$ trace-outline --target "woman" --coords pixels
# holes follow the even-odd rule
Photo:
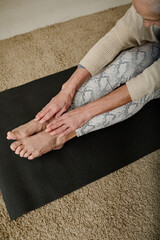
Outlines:
[[[76,70],[66,83],[62,86],[62,90],[39,112],[33,120],[7,133],[7,139],[18,139],[10,147],[17,154],[30,160],[36,158],[49,151],[62,148],[65,142],[76,136],[78,137],[93,131],[104,128],[124,120],[132,116],[142,108],[149,101],[156,98],[160,98],[160,0],[132,0],[133,4],[126,13],[107,34],[98,41],[89,51],[80,62]]]

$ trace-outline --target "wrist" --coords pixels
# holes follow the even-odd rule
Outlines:
[[[81,107],[83,110],[84,111],[82,111],[84,116],[86,116],[86,120],[88,121],[94,117],[95,116],[95,112],[92,104],[90,103],[87,104]]]
[[[97,107],[96,102],[91,102],[89,103],[84,106],[83,106],[85,114],[86,114],[88,120],[89,120],[96,116],[97,114],[97,109],[96,105]]]
[[[71,87],[68,83],[67,85],[67,81],[66,83],[62,85],[61,91],[67,93],[69,95],[73,98],[74,94],[75,96],[76,90],[72,85]]]
[[[78,67],[74,73],[72,75],[62,86],[62,90],[64,90],[70,93],[70,92],[74,95],[76,92],[89,77],[91,77],[91,75],[89,71],[85,69],[81,68]]]

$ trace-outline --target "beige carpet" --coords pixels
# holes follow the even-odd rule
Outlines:
[[[0,240],[105,240],[158,240],[160,235],[160,210],[159,206],[160,202],[160,149],[115,172],[44,206],[18,218],[11,222],[2,196],[0,193]],[[17,86],[71,67],[77,65],[90,48],[107,32],[126,11],[130,5],[118,7],[75,19],[36,30],[26,34],[21,35],[8,39],[0,41],[0,75],[1,73],[0,87],[0,91]]]

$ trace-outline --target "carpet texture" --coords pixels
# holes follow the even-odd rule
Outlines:
[[[60,239],[74,240],[81,239],[85,240],[92,239],[133,239],[144,240],[159,239],[160,233],[160,229],[159,225],[160,219],[160,197],[159,193],[160,185],[160,149],[121,169],[76,191],[25,215],[11,223],[1,194],[0,196],[0,239],[8,240],[19,239],[25,240],[30,239],[43,239],[41,240]],[[0,41],[1,54],[0,75],[1,73],[0,91],[11,88],[77,65],[85,54],[105,33],[111,29],[116,22],[126,11],[131,5],[125,5],[91,15],[70,20],[66,22],[53,25],[5,40]]]

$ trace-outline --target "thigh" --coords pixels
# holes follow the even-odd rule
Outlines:
[[[140,74],[147,68],[160,58],[160,43],[153,43],[149,42],[141,46],[138,46],[124,51],[117,56],[117,57],[104,71],[105,76],[107,76],[109,72],[111,76],[112,74],[112,78],[110,78],[110,84],[114,87],[118,87],[123,84],[130,80],[131,78],[135,77]]]
[[[120,86],[125,83],[133,77],[135,77],[139,74],[143,72],[145,68],[149,67],[150,65],[160,57],[160,43],[147,43],[147,44],[129,49],[122,52],[109,64],[102,69],[99,73],[94,76],[90,78],[79,88],[74,97],[72,104],[68,110],[68,111],[77,107],[79,107],[103,97]]]

